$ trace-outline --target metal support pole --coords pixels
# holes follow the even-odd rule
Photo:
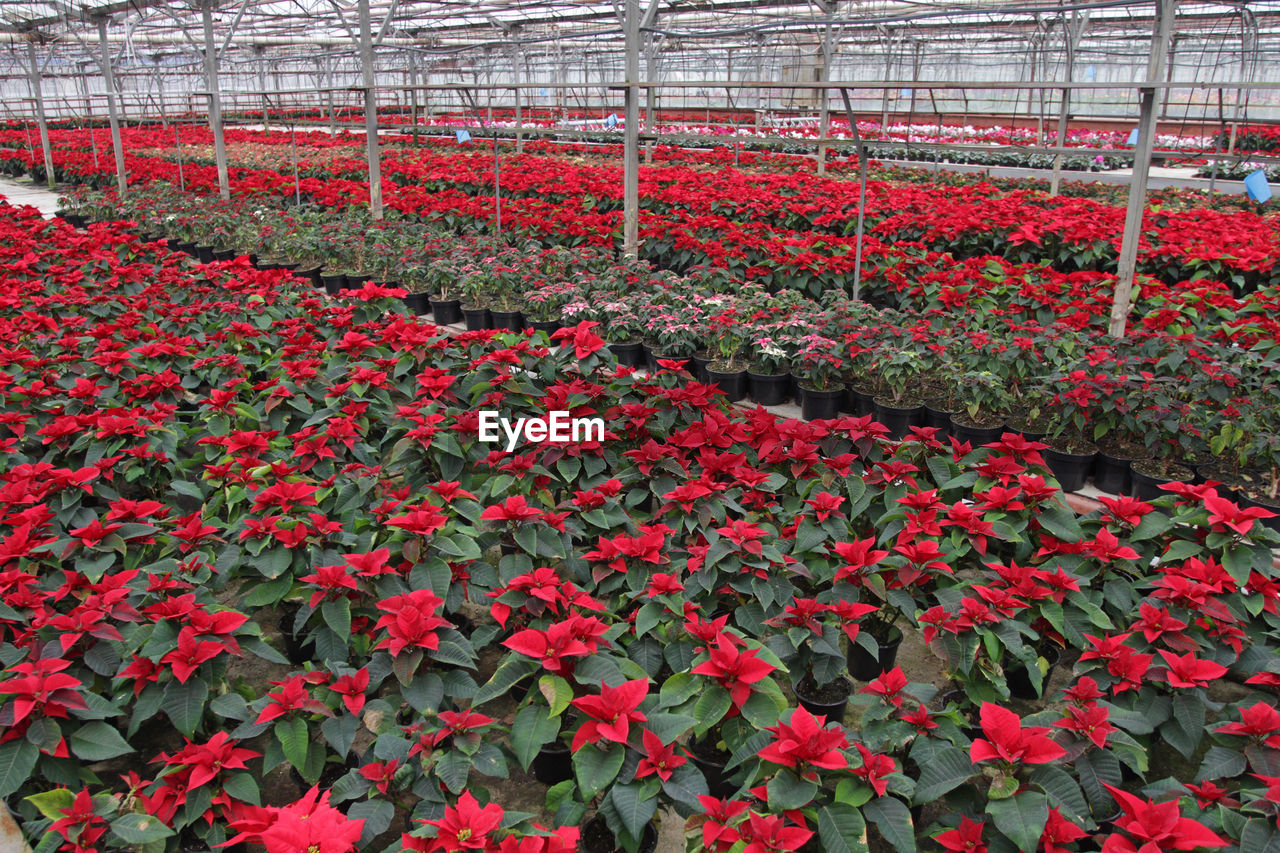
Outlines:
[[[816,173],[820,176],[825,174],[827,145],[822,141],[828,137],[830,125],[828,91],[824,88],[817,93],[819,101],[819,141],[816,152]],[[819,71],[820,81],[824,83],[828,82],[830,78],[830,67],[832,26],[829,20],[825,27],[821,47],[821,65]]]
[[[855,266],[852,296],[853,300],[860,300],[860,295],[865,225],[867,171],[867,154],[865,145],[858,130],[855,116],[852,108],[847,89],[841,87],[841,94],[850,126],[850,130],[859,164],[859,202],[855,241]]]
[[[1110,317],[1109,334],[1117,339],[1124,336],[1132,299],[1142,221],[1146,200],[1149,173],[1156,132],[1157,93],[1155,88],[1143,87],[1140,92],[1139,134],[1119,259],[1115,294]],[[1158,81],[1162,74],[1178,0],[1156,0],[1156,19],[1146,77],[1146,81]]]
[[[36,53],[34,41],[29,41],[28,46],[28,56],[30,68],[30,85],[35,107],[46,173],[47,185],[52,189],[55,185],[54,167],[43,98],[41,79]]]
[[[263,55],[259,59],[258,72],[259,87],[262,93],[262,113],[263,117],[264,133],[270,133],[270,127],[269,100],[268,102],[265,67],[267,62],[264,51]]]
[[[408,54],[408,72],[411,120],[413,138],[415,148],[419,143],[419,111],[417,83],[417,68],[415,55],[411,50]]]
[[[100,17],[97,22],[98,26],[102,68],[108,104],[108,112],[116,169],[118,194],[123,199],[127,193],[127,176],[124,158],[124,153],[116,101],[116,96],[111,53],[107,38],[107,17]]]
[[[208,96],[209,122],[214,139],[215,156],[220,198],[227,202],[230,198],[228,167],[221,113],[221,101],[219,89],[216,48],[214,43],[211,5],[205,4],[202,8],[202,20],[205,48],[205,64],[206,82],[209,92]]]
[[[373,220],[383,219],[380,157],[373,52],[369,5],[369,0],[359,0],[358,7],[360,34],[360,50],[365,96],[366,143],[369,172],[370,210]]]
[[[624,144],[624,219],[623,252],[628,257],[638,257],[639,243],[638,233],[639,205],[638,181],[639,163],[638,137],[639,133],[639,81],[640,17],[639,0],[625,0],[625,74],[626,78]]]

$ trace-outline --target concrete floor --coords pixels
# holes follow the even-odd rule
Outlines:
[[[45,218],[50,218],[56,213],[59,196],[42,185],[37,185],[28,179],[0,178],[0,196],[13,206],[23,206],[28,205],[36,207]]]

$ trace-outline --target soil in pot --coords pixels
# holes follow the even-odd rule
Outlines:
[[[840,402],[844,392],[843,388],[823,389],[818,389],[806,384],[802,384],[803,395],[802,406],[802,415],[805,420],[826,419],[833,419],[839,416]]]
[[[878,655],[871,655],[858,643],[850,644],[847,659],[850,676],[860,681],[872,681],[894,667],[899,649],[903,640],[903,633],[896,627],[891,627],[884,638],[875,637],[879,646]]]
[[[1191,469],[1173,460],[1162,458],[1136,460],[1131,464],[1133,495],[1141,500],[1150,501],[1170,493],[1158,487],[1173,482],[1191,482],[1195,476]]]
[[[879,396],[874,398],[872,415],[876,421],[888,428],[890,439],[901,440],[908,435],[912,427],[922,425],[923,406],[919,401],[905,397],[899,400]]]
[[[597,815],[587,822],[582,829],[579,849],[585,853],[613,853],[624,850],[618,843],[613,833],[608,827],[603,817]],[[640,853],[653,853],[657,846],[658,836],[655,824],[651,822],[645,826],[638,849]]]
[[[785,404],[790,401],[792,381],[789,373],[775,374],[749,369],[747,374],[748,382],[748,394],[755,403],[765,406],[773,406]]]
[[[1012,417],[1007,420],[1006,427],[1009,431],[1020,434],[1023,438],[1029,441],[1042,441],[1048,433],[1051,425],[1041,419],[1032,419],[1025,417]]]
[[[747,371],[721,361],[714,361],[709,364],[707,368],[709,378],[726,396],[729,403],[740,401],[746,396],[748,380]]]
[[[842,677],[825,685],[818,686],[811,673],[806,675],[793,689],[801,706],[815,716],[821,715],[828,721],[843,722],[845,712],[852,690],[852,685],[847,678]]]

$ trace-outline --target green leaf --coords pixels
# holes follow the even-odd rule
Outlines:
[[[729,692],[724,688],[718,685],[712,685],[703,691],[699,696],[694,706],[693,715],[698,722],[695,728],[695,732],[700,735],[704,733],[721,721],[731,708],[732,704]]]
[[[1065,813],[1080,818],[1088,816],[1088,807],[1081,789],[1070,774],[1060,768],[1046,765],[1036,768],[1029,780],[1045,791],[1049,798],[1050,804],[1056,806]]]
[[[777,811],[802,808],[810,804],[818,791],[818,782],[802,779],[788,769],[781,769],[769,781],[767,786],[768,802],[770,809]]]
[[[559,732],[560,718],[550,716],[547,707],[540,705],[529,705],[520,709],[515,718],[510,735],[512,748],[522,767],[527,770],[533,759],[543,746],[554,741]]]
[[[481,686],[472,701],[473,707],[482,705],[509,692],[522,678],[533,674],[537,668],[537,664],[528,658],[520,657],[508,657],[498,668],[488,682]]]
[[[859,809],[844,803],[837,802],[830,805],[819,807],[817,811],[817,828],[822,847],[826,853],[865,853],[868,849],[866,826]]]
[[[111,831],[127,844],[136,845],[145,844],[172,836],[176,833],[163,822],[153,816],[134,813],[128,813],[111,822],[110,827]]]
[[[80,759],[91,762],[105,760],[135,751],[121,735],[116,728],[100,721],[85,724],[69,737],[69,745],[72,752]]]
[[[57,788],[29,796],[24,799],[31,803],[47,818],[55,821],[65,817],[64,811],[72,807],[74,803],[75,794],[68,788]]]
[[[615,779],[621,769],[625,756],[626,748],[619,744],[613,744],[606,751],[593,746],[584,746],[572,755],[572,761],[580,792],[584,801],[588,801],[599,793]]]
[[[900,853],[914,853],[916,846],[913,823],[909,810],[901,801],[891,797],[880,797],[869,802],[861,808],[863,817],[874,822],[881,835]]]
[[[622,821],[623,825],[633,838],[641,838],[645,828],[656,812],[658,802],[655,789],[649,786],[632,783],[612,787],[610,794],[614,807]],[[646,796],[646,788],[651,792]]]
[[[955,788],[973,776],[977,771],[970,760],[968,752],[960,748],[952,747],[943,749],[931,757],[928,763],[922,765],[913,802],[922,803],[932,802]]]
[[[192,737],[203,716],[205,702],[209,693],[208,685],[201,678],[192,677],[184,684],[174,681],[167,685],[159,709],[167,714],[177,729],[188,737]]]
[[[991,816],[997,828],[1016,844],[1020,850],[1035,850],[1047,822],[1049,809],[1047,797],[1039,792],[1025,791],[1010,798],[988,802],[987,811]]]
[[[339,636],[345,638],[349,638],[351,625],[350,601],[345,597],[332,600],[325,600],[320,607],[324,623]]]
[[[310,739],[306,721],[299,717],[279,719],[274,726],[274,732],[282,748],[284,756],[289,763],[301,772],[306,763]]]
[[[1229,779],[1239,776],[1246,771],[1246,760],[1244,755],[1237,750],[1215,745],[1208,750],[1200,767],[1196,777],[1197,782],[1220,779]]]
[[[565,679],[559,676],[549,674],[541,677],[538,683],[539,691],[548,703],[550,716],[560,716],[569,705],[573,697],[573,688]]]

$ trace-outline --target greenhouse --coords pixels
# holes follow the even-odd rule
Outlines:
[[[1280,0],[611,0],[84,0],[0,4],[0,853],[323,853],[437,851],[637,853],[1115,853],[1280,852],[1280,212]]]

